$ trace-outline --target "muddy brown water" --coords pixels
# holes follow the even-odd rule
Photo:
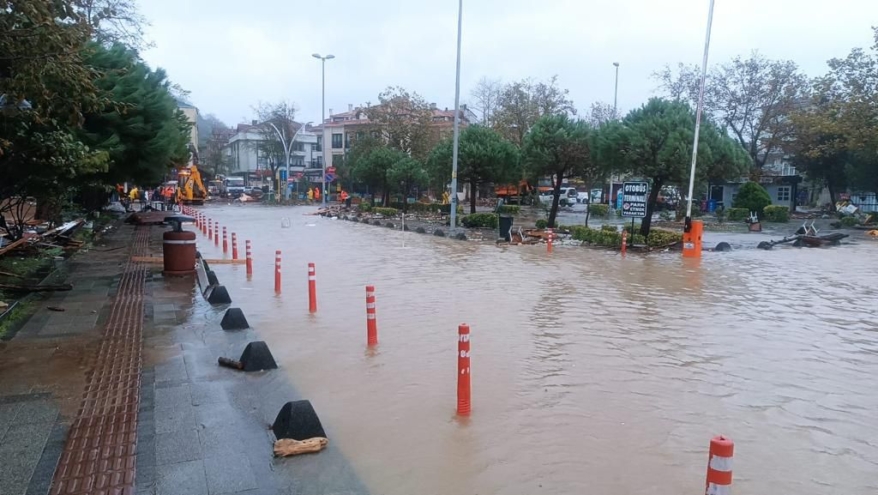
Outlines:
[[[543,246],[498,247],[488,243],[470,243],[303,215],[314,209],[249,206],[205,206],[204,211],[237,234],[242,257],[245,239],[252,239],[256,272],[249,282],[243,266],[214,265],[214,269],[297,388],[313,402],[324,424],[372,493],[408,495],[416,493],[526,494],[545,493],[666,494],[698,493],[703,489],[709,437],[722,433],[735,440],[735,493],[864,494],[878,491],[878,329],[875,309],[878,244],[865,241],[828,250],[788,249],[706,254],[701,262],[687,263],[677,253],[621,257],[605,251],[560,246],[548,257]],[[473,415],[466,420],[455,419],[457,325],[463,321],[472,327]],[[376,285],[379,347],[366,351],[365,290],[367,283]],[[318,314],[307,314],[307,262],[317,263]],[[274,250],[283,250],[283,294],[273,294]],[[222,252],[199,235],[199,247],[207,257],[220,257]],[[292,227],[280,228],[285,217]]]

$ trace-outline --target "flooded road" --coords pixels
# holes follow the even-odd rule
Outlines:
[[[547,257],[544,246],[503,247],[463,242],[304,215],[309,209],[248,206],[203,207],[209,216],[238,234],[241,255],[245,238],[253,240],[254,277],[247,282],[243,266],[213,265],[216,274],[270,348],[290,380],[313,403],[330,435],[374,494],[523,494],[546,493],[665,494],[699,493],[703,488],[709,438],[722,432],[735,440],[735,493],[864,494],[878,491],[878,328],[875,309],[878,244],[866,242],[828,250],[787,249],[706,253],[701,263],[685,263],[677,253],[626,257],[598,250],[560,247]],[[467,420],[455,419],[457,325],[463,321],[472,327],[473,415]],[[376,285],[379,347],[366,351],[365,288]],[[307,262],[317,263],[318,314],[307,314]],[[283,294],[273,294],[274,250],[283,250]],[[221,251],[199,234],[199,248],[206,257],[221,257]],[[291,228],[280,228],[284,217],[291,219]]]

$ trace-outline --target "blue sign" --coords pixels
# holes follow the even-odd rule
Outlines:
[[[333,182],[335,178],[333,174],[326,174],[325,177],[325,181],[328,182]]]
[[[280,176],[280,180],[282,181],[286,181],[287,179],[287,172],[285,169],[281,169],[279,170]]]

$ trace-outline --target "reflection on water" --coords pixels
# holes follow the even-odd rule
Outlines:
[[[612,253],[576,248],[558,248],[548,257],[544,247],[505,247],[456,241],[301,215],[314,210],[224,206],[205,210],[243,239],[252,239],[256,274],[247,282],[243,266],[217,265],[213,267],[297,387],[314,403],[327,429],[375,494],[456,493],[503,494],[562,493],[675,494],[697,492],[703,484],[708,438],[721,432],[736,440],[735,490],[741,493],[796,493],[802,495],[875,493],[878,488],[878,386],[878,333],[876,329],[874,274],[878,272],[877,246],[865,243],[828,250],[743,250],[730,253],[706,253],[703,260],[682,260],[677,253],[622,258]],[[457,323],[468,322],[472,328],[473,416],[464,422],[454,419]],[[380,347],[366,352],[365,291],[366,284],[375,284]],[[307,262],[316,262],[320,312],[307,314]],[[283,249],[283,294],[275,298],[272,274],[274,249]],[[206,256],[222,256],[203,240],[199,246]],[[291,217],[293,227],[281,229],[282,217]]]

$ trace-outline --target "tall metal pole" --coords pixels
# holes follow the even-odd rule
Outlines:
[[[619,68],[620,64],[617,62],[612,63],[615,67],[615,86],[614,93],[613,120],[617,119],[617,108],[618,90],[619,72]],[[613,210],[612,194],[613,190],[614,182],[613,172],[611,168],[610,173],[610,182],[608,204],[610,210]]]
[[[322,112],[321,116],[322,128],[325,129],[325,63],[326,59],[321,57],[322,69]],[[322,198],[322,205],[326,207],[326,162],[325,158],[322,162],[322,171],[323,175],[322,182],[323,191]],[[325,131],[324,133],[324,139],[325,137]]]
[[[450,228],[452,232],[456,230],[457,210],[458,197],[457,192],[458,153],[459,145],[459,128],[460,112],[459,108],[460,86],[462,16],[463,0],[459,0],[457,43],[456,78],[455,87],[455,112],[453,126],[453,143],[452,166],[451,193]],[[475,191],[470,191],[470,194],[475,194]]]
[[[711,31],[715,0],[711,0],[710,3],[703,58],[702,69],[696,113],[696,120],[694,134],[693,151],[692,155],[687,208],[685,220],[684,231],[688,231],[691,226],[691,217],[694,188],[696,165],[700,126],[703,104],[706,73],[708,60]]]

